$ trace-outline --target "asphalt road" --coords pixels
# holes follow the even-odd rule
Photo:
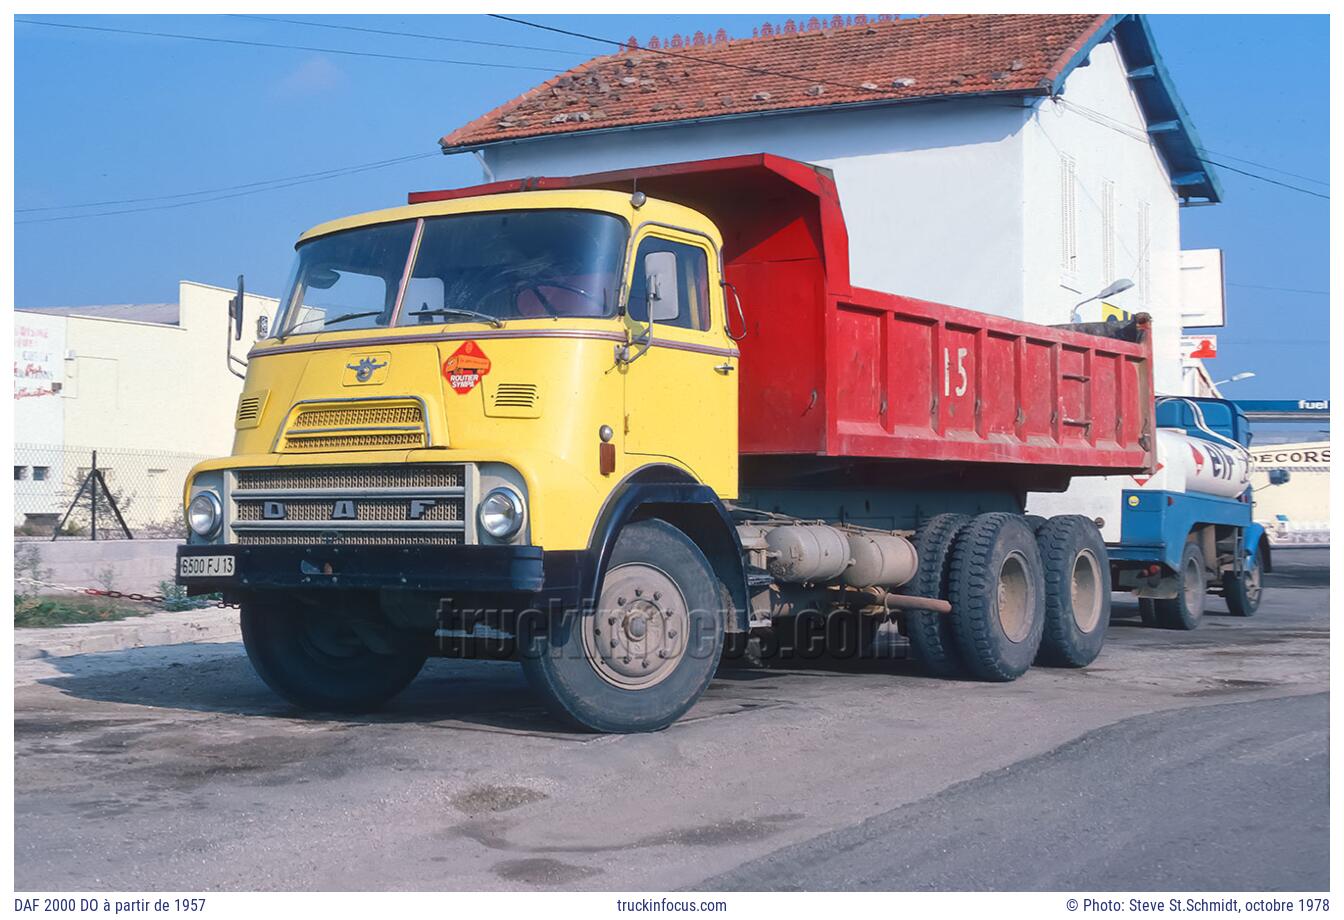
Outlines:
[[[1081,672],[1037,669],[1011,685],[925,679],[907,662],[818,663],[722,674],[689,717],[663,733],[621,737],[571,734],[548,720],[510,663],[433,661],[411,689],[380,716],[355,719],[305,718],[267,693],[235,642],[219,642],[16,663],[15,883],[18,890],[449,889],[805,889],[1322,890],[1328,888],[1328,561],[1324,549],[1280,550],[1260,615],[1250,621],[1213,615],[1193,634],[1139,627],[1134,604],[1119,603],[1102,658]]]

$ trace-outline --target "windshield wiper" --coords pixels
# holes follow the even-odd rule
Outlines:
[[[410,317],[456,315],[472,317],[488,323],[495,328],[502,328],[505,324],[497,317],[481,312],[467,309],[455,308],[443,308],[428,310],[417,310],[410,313]]]
[[[332,318],[316,317],[301,322],[290,328],[284,335],[292,334],[298,329],[303,326],[320,320],[324,321],[324,325],[331,325],[364,317],[381,315],[384,310],[369,310],[342,314]]]

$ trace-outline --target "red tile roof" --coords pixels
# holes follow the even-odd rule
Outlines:
[[[850,26],[822,28],[817,20],[757,38],[660,48],[630,48],[591,60],[553,78],[442,138],[444,149],[469,148],[509,140],[750,113],[988,94],[1042,94],[1048,92],[1073,58],[1110,20],[1106,15],[932,15],[914,19],[868,19]]]

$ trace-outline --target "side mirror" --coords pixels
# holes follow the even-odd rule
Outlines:
[[[677,281],[677,258],[673,252],[654,252],[646,255],[643,268],[646,276],[646,287],[648,299],[648,316],[650,322],[674,320],[681,314]]]
[[[1285,469],[1273,469],[1268,471],[1268,481],[1269,485],[1282,485],[1288,483],[1291,477],[1290,472]]]
[[[267,338],[269,330],[269,317],[264,314],[259,316],[256,322],[256,339],[261,340]]]
[[[237,280],[236,295],[229,301],[229,316],[233,329],[233,340],[241,340],[243,331],[244,307],[245,294],[244,289],[244,276],[240,274]]]

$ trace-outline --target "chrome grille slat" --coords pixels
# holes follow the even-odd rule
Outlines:
[[[435,488],[462,488],[465,484],[464,467],[460,464],[428,464],[377,467],[339,466],[315,467],[271,467],[236,470],[237,490],[254,489],[294,490],[318,488],[336,490],[362,489],[375,490],[400,487],[410,489]]]

